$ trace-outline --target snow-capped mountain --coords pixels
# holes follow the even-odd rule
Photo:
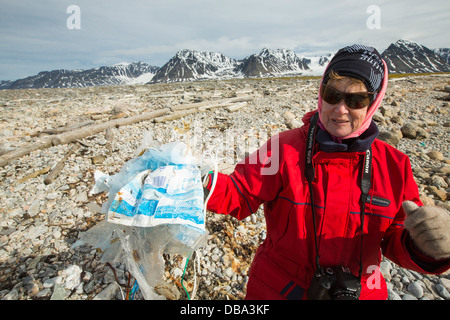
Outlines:
[[[291,50],[281,49],[273,50],[265,48],[258,54],[254,54],[244,59],[237,67],[235,71],[240,72],[245,77],[269,77],[287,75],[298,75],[303,74],[305,70],[309,70],[308,64],[312,61],[305,58],[301,58]]]
[[[336,51],[319,56],[304,56],[287,49],[271,49],[265,48],[257,54],[253,54],[241,60],[234,59],[217,52],[201,52],[187,49],[179,51],[165,64],[161,68],[152,66],[142,62],[124,63],[85,70],[61,70],[45,71],[33,76],[13,81],[0,81],[0,89],[47,88],[79,87],[163,83],[215,79],[221,79],[262,77],[296,76],[321,76]],[[412,41],[404,40],[399,40],[390,45],[382,54],[388,66],[390,73],[450,72],[450,49],[446,48],[431,50],[424,46]]]
[[[150,83],[173,82],[199,80],[232,77],[234,76],[233,69],[237,66],[238,61],[230,58],[220,53],[214,52],[203,52],[185,49],[180,51],[156,72]]]
[[[232,59],[220,53],[214,52],[203,52],[188,50],[181,50],[162,67],[158,71],[149,83],[190,81],[196,80],[213,79],[240,78],[263,77],[270,77],[288,75],[298,75],[303,74],[307,71],[313,71],[307,66],[312,60],[300,57],[291,50],[281,49],[274,50],[265,48],[260,53],[251,55],[241,60]]]
[[[390,45],[382,54],[383,59],[386,61],[390,73],[414,73],[437,72],[450,72],[450,67],[448,63],[444,58],[428,48],[415,42],[407,40],[400,40]]]
[[[119,85],[140,84],[148,83],[159,68],[147,64],[142,62],[134,62],[132,63],[121,63],[110,66],[105,66],[84,70],[66,70],[62,69],[50,71],[43,71],[36,75],[13,81],[3,81],[0,85],[0,89],[15,89],[38,88],[60,88]]]
[[[303,71],[303,75],[308,76],[322,76],[325,70],[332,58],[335,54],[337,52],[333,52],[327,54],[316,56],[307,57],[308,63],[308,70]]]
[[[450,64],[450,48],[439,48],[434,50],[434,53],[442,57],[447,63],[448,64]]]

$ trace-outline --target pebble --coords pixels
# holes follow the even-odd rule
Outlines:
[[[410,294],[404,294],[401,299],[404,300],[418,300],[417,297],[414,296]]]
[[[384,278],[388,281],[392,280],[391,279],[391,270],[392,266],[390,262],[388,261],[382,261],[380,264],[380,271]]]
[[[223,149],[228,151],[220,155],[227,166],[232,167],[242,156],[256,148],[274,134],[288,129],[282,116],[288,111],[299,120],[307,112],[315,108],[319,80],[289,79],[218,81],[206,81],[165,85],[26,90],[0,90],[2,104],[0,142],[2,150],[15,150],[39,139],[45,129],[62,127],[88,120],[104,121],[117,116],[112,110],[121,110],[130,116],[160,108],[178,105],[182,100],[189,104],[190,95],[206,100],[212,95],[220,99],[236,96],[238,92],[247,92],[251,97],[242,108],[231,113],[224,108],[216,108],[188,115],[168,123],[155,123],[150,121],[109,129],[107,139],[104,132],[82,139],[82,148],[67,160],[63,169],[53,183],[46,185],[44,181],[46,174],[39,174],[39,170],[50,166],[54,167],[69,151],[71,145],[61,145],[35,151],[0,168],[0,283],[0,300],[50,300],[122,300],[129,278],[126,264],[118,262],[111,265],[119,279],[117,283],[113,270],[102,259],[102,253],[89,245],[77,243],[80,234],[101,222],[104,218],[100,211],[107,198],[106,194],[90,195],[94,182],[94,172],[98,170],[112,175],[118,172],[126,161],[135,157],[141,145],[144,132],[149,132],[154,140],[164,143],[176,140],[187,141],[186,130],[201,133],[203,144],[197,147],[202,154],[216,153]],[[435,76],[414,77],[414,84],[403,80],[393,80],[388,89],[383,107],[375,118],[385,139],[409,156],[422,199],[448,207],[450,155],[444,141],[450,141],[449,120],[449,104],[445,105],[438,98],[444,93],[433,90],[449,80],[449,75]],[[195,274],[191,260],[187,265],[184,282],[190,293],[197,281],[196,300],[244,299],[252,258],[258,246],[267,236],[262,208],[242,222],[229,217],[207,213],[206,225],[209,235],[206,246],[200,250],[200,267]],[[450,275],[425,275],[399,267],[384,257],[381,263],[381,272],[387,280],[389,300],[427,299],[434,300],[450,299]],[[178,255],[165,255],[164,260],[165,268],[160,291],[172,299],[188,299],[180,284],[186,260]],[[226,134],[245,137],[247,141],[258,141],[253,145],[224,146]],[[99,109],[103,110],[99,120],[92,119]],[[430,106],[441,106],[437,114]],[[144,299],[138,291],[134,299]]]
[[[426,154],[430,157],[430,159],[438,160],[440,161],[444,160],[444,156],[442,152],[434,150]]]
[[[409,292],[414,296],[417,298],[421,298],[423,296],[424,292],[423,288],[422,287],[418,281],[417,281],[410,283],[408,286],[408,292]]]
[[[118,285],[115,283],[110,283],[109,285],[93,298],[93,300],[113,300],[115,297],[118,290]]]
[[[444,278],[440,278],[439,280],[440,284],[444,286],[447,290],[450,289],[450,279]]]
[[[66,298],[67,294],[67,292],[64,287],[63,288],[60,284],[56,284],[51,297],[50,300],[63,300]]]
[[[446,288],[440,284],[437,284],[436,286],[436,290],[437,290],[441,297],[447,300],[450,300],[450,294]]]
[[[402,300],[402,299],[394,290],[390,289],[388,289],[388,300]]]

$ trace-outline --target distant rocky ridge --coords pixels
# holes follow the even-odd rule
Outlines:
[[[260,53],[251,55],[242,60],[237,60],[229,58],[220,53],[204,52],[185,50],[180,51],[162,67],[158,71],[149,83],[173,82],[213,79],[236,78],[268,77],[288,75],[302,75],[306,70],[311,71],[309,65],[312,61],[305,58],[301,58],[291,50],[281,49],[274,50],[265,48]]]
[[[179,82],[188,80],[209,79],[220,77],[234,77],[233,70],[238,66],[239,62],[220,53],[212,52],[202,52],[190,50],[181,50],[163,66],[158,70],[153,78],[152,77],[151,83],[158,83],[162,82],[166,83],[171,82]]]
[[[217,52],[203,52],[187,49],[178,51],[168,62],[161,67],[151,66],[143,62],[124,63],[85,70],[58,70],[41,72],[37,75],[14,81],[0,81],[0,89],[55,88],[144,84],[167,83],[202,80],[214,80],[238,78],[258,78],[288,76],[320,76],[334,53],[329,53],[321,56],[309,57],[303,57],[288,49],[272,49],[264,48],[257,54],[253,54],[241,60],[234,59]],[[415,42],[406,40],[398,40],[387,48],[382,54],[387,64],[390,73],[423,73],[450,72],[450,48],[441,48],[432,50]]]
[[[435,49],[434,52],[438,55],[440,55],[449,65],[450,61],[450,48],[442,48],[438,49]]]
[[[439,49],[434,51],[426,47],[414,42],[406,40],[400,40],[392,44],[381,54],[388,65],[388,68],[391,73],[407,73],[450,72],[450,66],[448,58],[449,56],[449,49]]]
[[[256,77],[273,76],[291,74],[302,74],[306,70],[311,70],[309,66],[311,59],[301,58],[291,50],[286,50],[282,49],[276,50],[272,50],[265,48],[258,54],[255,54],[245,58],[241,64],[236,68],[246,77]]]
[[[110,66],[103,66],[86,70],[68,70],[62,69],[50,71],[43,71],[36,75],[13,81],[2,81],[0,84],[0,89],[27,89],[50,88],[68,88],[98,86],[108,86],[130,84],[141,84],[150,81],[159,68],[143,62],[134,62],[130,63],[121,63]]]

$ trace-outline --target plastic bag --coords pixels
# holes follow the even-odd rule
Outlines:
[[[106,213],[111,204],[116,193],[135,178],[137,174],[149,169],[153,171],[159,167],[165,165],[177,164],[180,165],[197,165],[200,163],[191,153],[186,144],[177,141],[162,145],[156,148],[154,147],[147,148],[143,154],[125,163],[120,172],[112,176],[96,171],[97,179],[95,176],[96,181],[91,193],[95,193],[98,190],[105,191],[109,191],[110,196],[109,201],[105,203],[102,209],[104,213]]]
[[[163,165],[153,171],[147,170],[137,174],[135,178],[117,193],[108,211],[108,221],[131,226],[148,227],[152,227],[161,224],[186,224],[204,231],[203,200],[203,189],[199,170],[196,166],[190,165]]]
[[[102,211],[107,214],[107,226],[100,227],[107,231],[103,234],[107,239],[101,239],[101,232],[95,230],[85,238],[102,246],[106,255],[112,259],[125,259],[132,274],[138,282],[145,299],[162,299],[152,288],[162,279],[164,268],[162,253],[188,255],[206,244],[207,232],[205,228],[205,215],[201,177],[198,162],[192,155],[185,144],[180,142],[173,142],[156,148],[149,148],[141,155],[127,162],[117,175],[110,176],[100,172],[95,173],[96,182],[91,193],[109,191],[109,199],[103,206]],[[120,239],[121,249],[119,254],[116,239]]]

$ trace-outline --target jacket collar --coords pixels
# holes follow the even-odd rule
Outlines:
[[[320,150],[328,153],[333,152],[364,152],[369,149],[373,142],[377,137],[379,133],[379,129],[372,119],[371,123],[366,131],[362,133],[359,137],[342,140],[336,139],[335,141],[328,132],[324,130],[319,126],[317,131],[316,140],[320,146]]]

